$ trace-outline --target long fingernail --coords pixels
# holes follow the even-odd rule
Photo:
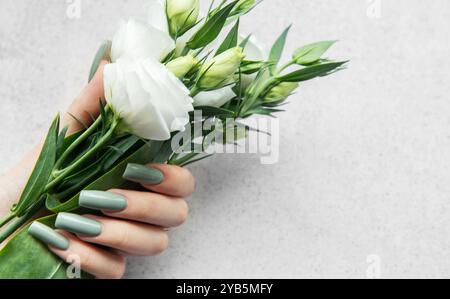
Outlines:
[[[59,213],[56,220],[55,225],[58,228],[77,234],[85,236],[92,236],[92,237],[100,235],[102,231],[102,227],[101,223],[95,220],[78,215],[69,213]]]
[[[123,196],[115,193],[98,191],[88,191],[86,190],[81,192],[79,199],[79,205],[86,208],[97,210],[116,211],[120,211],[124,210],[127,206],[127,199]]]
[[[162,172],[156,168],[152,168],[137,164],[128,164],[128,165],[123,175],[123,178],[130,181],[145,184],[152,185],[156,185],[160,184],[164,180],[164,176]]]
[[[55,247],[61,250],[68,250],[70,243],[68,239],[62,235],[58,233],[49,227],[39,222],[33,222],[29,228],[28,231],[32,236],[48,245]]]

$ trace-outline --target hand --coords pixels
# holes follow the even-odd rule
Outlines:
[[[124,178],[141,184],[148,192],[114,189],[107,192],[91,191],[83,191],[80,197],[80,205],[95,210],[102,211],[103,216],[85,215],[81,216],[61,212],[57,217],[56,225],[59,229],[55,231],[38,223],[33,223],[30,230],[33,235],[48,244],[51,251],[64,260],[77,256],[83,270],[99,278],[121,278],[125,271],[127,255],[151,256],[163,252],[168,246],[167,228],[179,226],[187,219],[188,207],[185,198],[194,192],[195,185],[194,178],[188,170],[176,166],[164,165],[136,165],[130,164],[124,174]],[[38,156],[41,147],[37,147],[28,154],[24,160],[0,180],[3,187],[0,197],[0,215],[6,214],[12,203],[17,201]],[[70,107],[69,112],[86,123],[91,123],[91,115],[99,115],[98,99],[103,97],[103,63],[92,81]],[[69,126],[69,134],[81,129],[80,124],[67,114],[64,118],[64,123]]]

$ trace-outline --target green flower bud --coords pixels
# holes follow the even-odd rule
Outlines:
[[[264,99],[265,103],[270,103],[283,101],[289,97],[299,86],[299,83],[295,82],[284,82],[280,84],[271,89]]]
[[[175,59],[175,60],[170,61],[166,66],[175,76],[181,79],[182,78],[191,70],[198,64],[198,60],[193,56],[192,55],[189,55],[181,57]]]
[[[242,61],[245,57],[245,55],[240,47],[235,47],[224,52],[208,61],[202,68],[200,72],[201,78],[198,83],[198,88],[205,90],[212,89],[220,87],[229,82],[233,79],[233,76],[240,66]]]
[[[199,0],[167,0],[167,6],[166,10],[169,23],[170,31],[172,36],[181,35],[185,32],[190,28],[196,24],[199,14]]]

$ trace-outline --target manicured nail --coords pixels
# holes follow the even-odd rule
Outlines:
[[[92,236],[92,237],[100,235],[102,231],[102,227],[101,223],[95,220],[78,215],[69,213],[59,213],[56,220],[55,225],[58,228],[77,234],[85,236]]]
[[[98,191],[90,191],[86,190],[81,192],[79,199],[79,205],[83,207],[96,210],[115,211],[120,211],[124,210],[127,206],[127,199],[123,196],[115,193]]]
[[[156,185],[160,184],[164,180],[164,176],[162,172],[158,169],[152,168],[137,164],[128,164],[123,176],[124,179],[134,182],[151,185]]]
[[[48,245],[55,247],[61,250],[67,250],[70,243],[68,239],[62,235],[58,233],[49,227],[41,223],[37,222],[33,222],[29,228],[28,231],[32,236]]]

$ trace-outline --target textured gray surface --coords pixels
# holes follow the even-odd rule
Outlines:
[[[332,56],[352,59],[349,70],[305,85],[301,92],[293,98],[287,113],[281,115],[281,159],[276,165],[261,165],[256,155],[238,155],[220,156],[191,168],[198,180],[198,191],[191,201],[191,217],[185,226],[172,232],[171,250],[157,258],[130,258],[127,277],[166,278],[268,278],[365,277],[380,262],[381,277],[450,277],[450,188],[448,183],[450,168],[450,70],[448,37],[450,1],[382,0],[380,14],[369,8],[378,1],[346,0],[267,0],[244,23],[245,32],[251,32],[269,44],[287,24],[295,23],[287,50],[292,51],[297,44],[324,39],[340,39]],[[81,0],[81,19],[71,19],[66,16],[67,1],[0,0],[0,78],[1,124],[0,171],[4,171],[20,159],[21,155],[38,140],[57,111],[64,109],[85,83],[90,61],[100,41],[111,36],[119,18],[133,15],[144,16],[141,7],[146,1]]]

